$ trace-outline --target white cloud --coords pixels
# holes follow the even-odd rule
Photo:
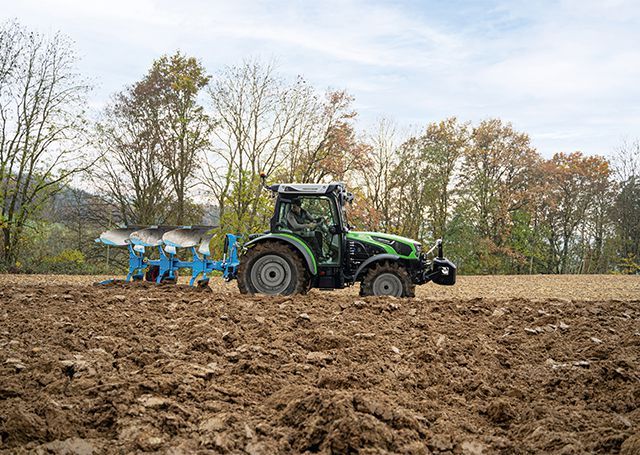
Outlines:
[[[345,88],[354,93],[364,126],[383,115],[393,117],[401,124],[422,124],[451,115],[475,121],[496,115],[513,122],[516,128],[529,132],[542,154],[579,149],[589,153],[608,153],[625,137],[640,137],[640,47],[640,7],[636,1],[544,1],[448,2],[336,0],[317,2],[275,1],[189,1],[150,0],[94,2],[75,0],[0,2],[5,15],[46,31],[59,29],[75,39],[84,58],[81,70],[100,82],[94,103],[104,103],[109,94],[141,77],[155,57],[178,49],[201,58],[211,72],[251,56],[278,60],[281,71],[291,76],[302,74],[319,87]]]

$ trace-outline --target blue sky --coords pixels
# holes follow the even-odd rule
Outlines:
[[[75,40],[81,58],[80,70],[97,84],[91,99],[92,108],[100,109],[112,93],[139,79],[157,56],[179,50],[198,57],[212,74],[226,65],[238,63],[245,58],[276,59],[280,72],[289,78],[301,74],[319,88],[345,88],[356,97],[360,129],[370,128],[382,115],[395,120],[402,129],[417,130],[429,122],[452,116],[475,122],[492,116],[511,121],[517,129],[528,132],[540,153],[549,158],[554,152],[579,150],[591,154],[609,154],[625,139],[640,138],[640,4],[638,0],[526,1],[364,1],[360,0],[302,1],[111,0],[107,1],[67,0],[0,0],[0,19],[17,18],[22,24],[46,32],[61,31]]]

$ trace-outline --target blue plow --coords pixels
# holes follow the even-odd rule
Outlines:
[[[238,236],[231,234],[225,235],[223,260],[215,260],[211,258],[210,245],[213,227],[207,226],[155,226],[143,227],[137,226],[112,229],[102,233],[96,242],[115,247],[127,247],[129,252],[129,267],[126,281],[140,281],[144,279],[158,283],[167,282],[177,282],[179,269],[191,269],[190,285],[207,286],[209,279],[209,275],[215,271],[221,272],[225,280],[229,281],[236,277],[238,267],[240,263],[238,255]],[[178,257],[179,249],[189,249],[191,260],[183,260]],[[158,259],[146,258],[146,253],[157,249]],[[108,280],[101,283],[106,284],[115,280]]]

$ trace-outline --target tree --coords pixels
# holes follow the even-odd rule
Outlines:
[[[15,22],[5,22],[0,28],[0,48],[2,52],[0,55],[0,87],[5,87],[5,84],[8,84],[10,78],[15,76],[15,72],[20,62],[21,54],[25,45],[25,35],[26,31]]]
[[[609,162],[604,157],[595,157],[597,168],[588,190],[591,192],[592,200],[587,210],[584,222],[583,247],[583,253],[581,273],[605,273],[609,268],[609,259],[606,253],[609,242],[613,236],[613,226],[610,214],[611,207],[615,199],[616,185],[611,179],[611,171]]]
[[[142,80],[116,95],[103,114],[103,119],[99,126],[102,145],[106,153],[97,176],[107,195],[107,199],[119,208],[123,222],[129,224],[150,224],[167,222],[183,224],[197,219],[189,214],[188,194],[196,183],[195,176],[200,167],[199,159],[209,144],[211,121],[198,101],[198,95],[209,79],[200,63],[195,59],[177,53],[171,56],[164,56],[153,62],[151,69]]]
[[[515,131],[510,123],[504,123],[498,119],[490,119],[482,122],[472,130],[470,146],[465,149],[460,181],[462,194],[472,202],[475,207],[474,222],[481,241],[478,253],[484,258],[481,262],[493,261],[486,270],[496,273],[504,263],[494,259],[502,257],[509,262],[513,260],[513,251],[506,242],[513,224],[512,215],[517,211],[524,208],[530,201],[531,178],[539,156],[531,145],[528,135]]]
[[[613,222],[616,235],[616,245],[620,269],[626,273],[636,273],[640,271],[640,141],[623,143],[614,156],[614,167],[619,189],[610,213]]]
[[[2,245],[0,260],[5,268],[14,268],[20,251],[20,241],[25,228],[46,202],[61,189],[62,185],[74,175],[87,169],[91,163],[81,149],[87,145],[85,120],[83,108],[89,87],[76,72],[75,67],[77,59],[71,41],[59,34],[49,37],[25,29],[16,23],[10,22],[0,26],[0,169],[1,183],[0,190]]]
[[[362,167],[358,177],[362,182],[362,196],[367,202],[369,209],[366,214],[368,220],[367,228],[371,230],[380,230],[390,231],[394,223],[393,217],[394,199],[394,175],[398,162],[397,148],[398,150],[396,125],[389,119],[383,118],[378,121],[373,130],[368,136],[367,140],[370,145],[370,150],[367,165]]]
[[[247,231],[264,228],[268,218],[260,180],[261,171],[271,176],[278,170],[286,167],[286,161],[290,154],[292,133],[301,122],[303,112],[307,112],[313,100],[311,90],[300,77],[294,83],[288,84],[276,75],[273,65],[266,65],[259,62],[246,62],[242,65],[225,68],[210,84],[208,91],[213,110],[212,115],[215,122],[213,133],[214,138],[204,171],[202,182],[212,194],[219,207],[221,223],[239,231]]]
[[[399,162],[393,172],[393,214],[395,227],[392,231],[404,236],[419,239],[428,237],[431,226],[429,222],[428,203],[431,196],[430,191],[424,180],[427,174],[425,163],[422,156],[424,151],[421,137],[411,137],[401,145],[398,152]]]
[[[351,106],[353,98],[344,91],[328,91],[322,100],[312,90],[306,89],[298,97],[303,108],[298,111],[298,116],[288,139],[289,145],[285,166],[286,172],[283,176],[287,181],[314,183],[331,180],[344,180],[349,172],[361,168],[368,149],[366,145],[357,140],[353,124],[356,115]]]
[[[115,95],[110,104],[105,108],[102,119],[98,126],[98,133],[104,154],[95,173],[96,184],[100,189],[106,201],[118,208],[120,220],[114,220],[129,225],[161,224],[167,221],[173,200],[170,183],[170,176],[163,162],[160,146],[161,142],[158,131],[158,111],[154,103],[149,103],[145,93],[144,84],[138,83]]]
[[[552,271],[556,273],[581,272],[587,238],[587,218],[591,211],[595,218],[595,240],[601,255],[604,225],[602,219],[604,207],[608,204],[605,191],[609,186],[609,177],[610,173],[608,163],[604,158],[597,156],[584,156],[580,151],[569,154],[557,153],[542,166],[546,181],[542,209],[544,222],[548,227],[547,232],[550,251],[549,263]]]
[[[148,95],[155,98],[160,110],[158,129],[160,141],[160,155],[163,165],[167,170],[173,189],[173,193],[176,199],[175,213],[170,219],[178,224],[184,224],[187,208],[187,195],[195,184],[195,177],[204,150],[208,148],[212,122],[198,101],[198,97],[202,89],[208,84],[210,77],[206,75],[204,67],[193,57],[187,57],[178,52],[171,56],[163,56],[154,62],[151,69],[144,82],[153,91]]]
[[[392,173],[392,183],[394,222],[388,224],[402,227],[397,231],[403,235],[419,238],[440,238],[444,236],[451,211],[452,190],[450,186],[460,160],[468,141],[468,125],[458,123],[457,118],[450,118],[438,123],[429,123],[423,134],[409,138],[398,148],[398,159]]]
[[[450,187],[459,161],[469,144],[469,137],[468,124],[460,124],[454,116],[438,123],[432,123],[428,125],[425,134],[421,137],[420,141],[423,152],[421,156],[424,161],[425,171],[425,182],[429,192],[428,204],[433,226],[433,234],[435,238],[441,238],[445,236],[446,228],[451,209],[452,191]]]

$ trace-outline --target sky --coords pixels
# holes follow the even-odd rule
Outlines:
[[[96,85],[89,101],[94,112],[102,108],[113,94],[140,79],[158,56],[179,50],[200,59],[211,75],[249,58],[276,62],[280,74],[291,79],[300,74],[319,89],[345,89],[354,96],[360,130],[371,129],[382,116],[394,120],[401,129],[417,131],[429,123],[453,116],[476,123],[484,119],[498,117],[513,124],[517,130],[527,132],[540,153],[547,158],[558,152],[581,151],[588,154],[610,155],[625,140],[640,139],[640,0],[494,1],[433,1],[295,0],[288,1],[124,0],[0,0],[0,21],[16,18],[21,24],[45,33],[60,31],[74,40],[80,59],[79,70]]]

